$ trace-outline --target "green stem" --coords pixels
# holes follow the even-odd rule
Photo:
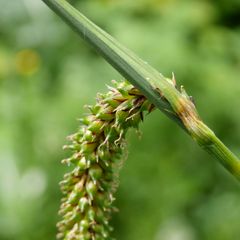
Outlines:
[[[201,120],[194,105],[189,97],[184,90],[178,91],[172,81],[166,78],[155,69],[141,59],[132,52],[119,43],[111,36],[93,23],[68,3],[64,0],[42,0],[57,14],[71,26],[86,41],[104,57],[115,69],[135,86],[157,107],[165,114],[180,125],[201,147],[214,156],[236,177],[240,180],[240,161],[216,136]]]

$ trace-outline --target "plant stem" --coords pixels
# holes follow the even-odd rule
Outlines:
[[[193,103],[183,88],[179,91],[175,85],[175,79],[170,80],[166,78],[155,69],[141,59],[132,52],[120,44],[115,39],[93,23],[72,6],[64,0],[41,0],[45,3],[80,35],[86,41],[95,49],[122,75],[141,91],[149,100],[151,102],[170,118],[176,122],[206,151],[215,156],[239,181],[240,179],[240,161],[216,136],[201,120]]]

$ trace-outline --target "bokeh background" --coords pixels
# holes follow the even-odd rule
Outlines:
[[[82,115],[84,105],[94,103],[96,92],[104,92],[111,79],[122,80],[121,76],[114,70],[90,47],[85,43],[40,1],[26,0],[0,0],[0,240],[48,240],[55,238],[56,230],[55,225],[59,218],[57,214],[61,196],[58,183],[68,169],[60,164],[60,160],[68,155],[61,148],[66,142],[65,137],[76,130],[78,125],[76,119]],[[178,83],[184,85],[190,95],[193,95],[201,116],[217,134],[236,154],[240,156],[240,20],[240,0],[201,1],[177,0],[74,0],[70,2],[98,24],[168,77],[174,72]],[[142,136],[140,140],[134,130],[128,133],[129,156],[121,172],[120,181],[116,204],[121,211],[114,215],[112,222],[115,228],[114,236],[120,240],[240,240],[240,192],[239,183],[210,156],[199,148],[179,127],[170,121],[158,110],[145,118],[145,123],[141,125]]]

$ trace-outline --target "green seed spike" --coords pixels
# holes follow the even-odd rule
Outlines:
[[[112,229],[109,222],[111,214],[114,210],[112,203],[115,200],[113,196],[117,185],[117,173],[120,165],[119,154],[123,152],[122,148],[125,142],[124,137],[127,131],[131,127],[137,127],[142,120],[141,115],[151,109],[151,105],[141,93],[134,87],[126,81],[118,83],[114,81],[114,87],[111,87],[109,92],[98,98],[96,105],[87,107],[90,111],[89,115],[85,117],[81,124],[77,133],[73,134],[68,138],[71,143],[64,148],[72,151],[72,156],[62,162],[69,165],[73,163],[75,167],[73,171],[65,175],[64,180],[60,185],[64,195],[59,213],[63,216],[63,220],[57,225],[59,233],[58,238],[66,240],[85,239],[95,240],[98,239],[111,239],[110,234]],[[111,120],[102,116],[99,112],[111,115]]]

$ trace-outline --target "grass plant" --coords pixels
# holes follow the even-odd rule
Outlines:
[[[89,106],[90,114],[81,121],[80,130],[69,138],[73,142],[65,148],[73,149],[73,156],[63,161],[69,164],[73,163],[76,167],[72,172],[66,175],[61,185],[65,195],[60,212],[63,216],[63,220],[58,225],[60,238],[69,239],[111,239],[109,233],[112,229],[109,225],[110,214],[114,209],[111,205],[116,184],[116,174],[119,168],[119,156],[122,151],[126,130],[130,127],[136,127],[143,118],[143,112],[152,110],[153,106],[159,109],[172,120],[174,121],[205,150],[214,156],[231,173],[239,180],[240,176],[240,161],[220,140],[210,128],[201,120],[191,96],[187,94],[183,86],[177,86],[174,76],[170,79],[165,77],[147,63],[141,59],[88,19],[64,0],[42,0],[66,22],[86,41],[104,57],[130,84],[126,82],[115,83],[115,87],[110,87],[110,91],[105,95],[99,95],[96,106]]]

